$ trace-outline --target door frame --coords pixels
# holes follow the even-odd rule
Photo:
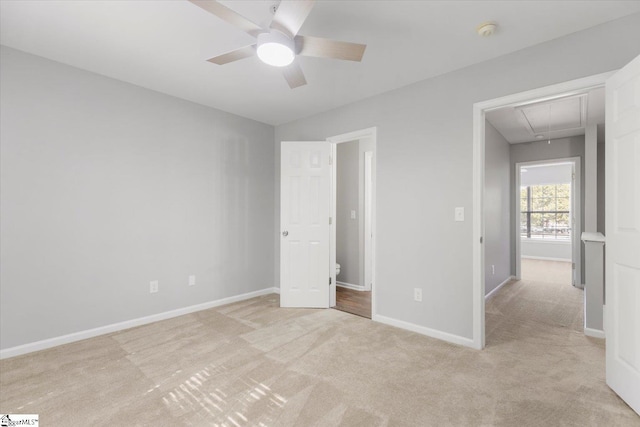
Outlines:
[[[336,219],[337,173],[337,162],[335,161],[337,154],[337,144],[349,142],[357,140],[368,139],[372,139],[371,184],[371,213],[370,217],[371,221],[369,225],[371,230],[371,251],[365,251],[364,256],[370,256],[369,260],[371,267],[371,289],[372,319],[376,314],[376,288],[375,284],[376,272],[376,201],[376,175],[377,127],[372,127],[330,137],[325,140],[331,144],[332,160],[332,176],[330,210],[331,211],[333,220],[330,226],[330,274],[332,278],[332,282],[330,286],[330,307],[334,307],[336,303]],[[363,257],[364,262],[363,273],[368,260]],[[364,228],[367,229],[367,223]]]
[[[520,235],[521,213],[518,202],[520,195],[521,169],[529,166],[542,165],[565,164],[570,163],[574,167],[572,172],[574,176],[571,188],[571,199],[570,201],[572,221],[571,251],[572,255],[572,261],[575,265],[574,272],[572,272],[572,278],[573,286],[582,287],[581,264],[582,253],[581,246],[581,218],[582,214],[581,203],[581,157],[570,157],[536,161],[519,162],[515,164],[515,180],[514,191],[512,197],[516,199],[514,220],[516,233],[515,238],[515,270],[514,275],[516,280],[521,280],[521,240]]]
[[[484,230],[484,215],[485,155],[485,113],[492,110],[508,106],[513,106],[524,103],[529,103],[533,100],[541,101],[554,99],[569,94],[603,86],[608,78],[617,72],[613,71],[556,84],[480,102],[474,103],[473,108],[473,231],[472,235],[473,275],[473,305],[472,309],[473,327],[473,347],[482,350],[485,346],[485,315],[484,246],[483,242]]]

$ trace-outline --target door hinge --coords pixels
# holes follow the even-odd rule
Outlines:
[[[575,270],[576,268],[576,264],[574,263],[572,263],[572,269]]]
[[[330,276],[329,281],[329,285],[333,284],[332,283],[332,279]]]
[[[332,165],[333,164],[333,160],[331,154],[329,157],[329,165]]]
[[[483,238],[481,235],[480,240],[481,245],[483,242]]]
[[[332,225],[332,217],[329,217],[329,225]]]

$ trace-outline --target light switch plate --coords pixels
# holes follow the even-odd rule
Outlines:
[[[351,219],[356,219],[356,212],[355,210],[351,210],[350,215]]]
[[[464,221],[464,208],[462,207],[456,207],[455,210],[455,217],[454,215],[455,221]]]
[[[196,283],[196,279],[195,275],[190,275],[188,278],[188,285],[190,286],[194,286]]]

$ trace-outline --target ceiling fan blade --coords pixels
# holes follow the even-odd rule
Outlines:
[[[206,61],[220,65],[221,65],[236,61],[242,59],[255,55],[255,45],[251,45],[211,58]]]
[[[257,36],[257,34],[264,31],[261,27],[230,9],[215,0],[187,0],[192,3],[209,12],[217,16],[223,20],[237,27],[253,36]]]
[[[291,89],[293,89],[307,84],[305,77],[301,68],[297,62],[293,62],[292,64],[284,68],[283,69],[283,74],[285,78]]]
[[[354,61],[361,61],[367,45],[354,43],[338,41],[323,38],[308,36],[295,36],[296,49],[299,55],[317,57],[329,58]]]
[[[271,24],[271,28],[278,30],[292,37],[294,37],[298,32],[307,18],[316,1],[314,0],[297,0],[293,1],[287,0],[282,0],[277,9]]]

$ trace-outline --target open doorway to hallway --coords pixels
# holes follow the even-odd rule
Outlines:
[[[499,343],[503,333],[515,339],[513,328],[549,328],[548,333],[553,334],[554,327],[584,333],[584,257],[580,237],[585,228],[585,162],[588,130],[604,122],[604,88],[600,85],[582,90],[536,98],[498,107],[485,113],[484,216],[484,265],[486,333],[489,344]],[[590,164],[589,174],[595,176],[596,164]],[[516,339],[528,339],[525,333]]]
[[[484,244],[487,214],[485,207],[488,201],[485,177],[487,151],[485,130],[489,131],[485,118],[493,110],[528,102],[532,99],[556,99],[560,94],[580,93],[605,86],[606,107],[604,152],[606,159],[602,166],[606,187],[599,182],[600,159],[598,137],[601,126],[597,124],[586,124],[584,167],[588,171],[586,183],[588,197],[585,204],[586,230],[581,237],[588,250],[589,268],[585,297],[585,322],[582,333],[571,335],[562,340],[562,357],[566,358],[566,348],[577,341],[581,355],[587,345],[592,346],[589,337],[605,338],[604,322],[606,325],[606,346],[603,341],[598,341],[606,367],[606,383],[636,411],[640,413],[640,400],[637,391],[640,387],[640,364],[631,357],[639,328],[637,302],[632,296],[640,282],[633,280],[640,268],[636,255],[640,246],[640,236],[630,214],[640,198],[637,188],[630,185],[638,173],[638,152],[631,143],[640,131],[637,113],[640,109],[640,100],[632,95],[640,80],[640,57],[637,57],[620,70],[579,79],[474,104],[474,223],[473,268],[474,272],[473,337],[474,346],[480,349],[485,347],[485,333],[489,328],[489,309],[485,292],[486,248]],[[606,213],[606,238],[600,228],[602,221],[600,212]],[[597,329],[590,326],[590,321],[599,319]],[[605,199],[607,204],[604,210],[598,209]],[[606,199],[598,189],[606,188]],[[542,368],[545,373],[552,364],[547,364]],[[602,249],[606,241],[607,246],[606,257]],[[547,348],[554,348],[545,342],[539,342]],[[553,375],[558,379],[566,375]],[[565,286],[564,289],[580,289]],[[605,312],[604,297],[607,303]]]

